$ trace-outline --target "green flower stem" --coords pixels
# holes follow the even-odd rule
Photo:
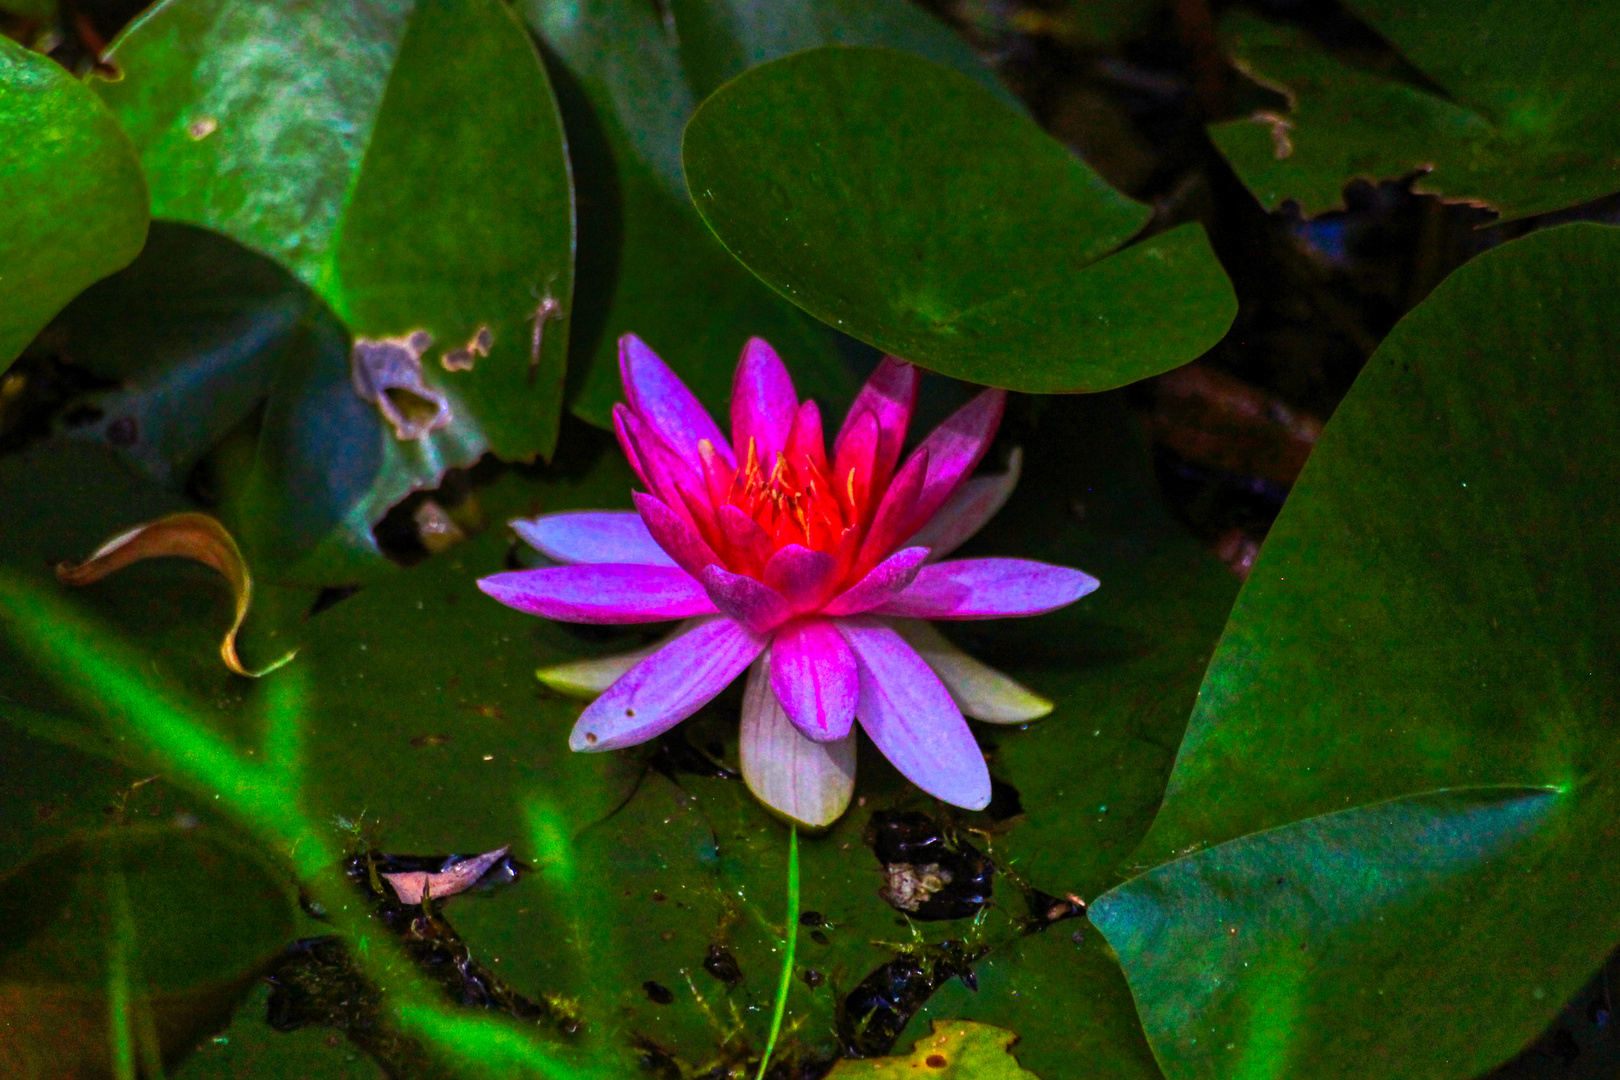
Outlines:
[[[786,924],[786,934],[783,963],[776,996],[770,1033],[755,1080],[763,1080],[784,1020],[786,1002],[791,980],[796,948],[800,886],[800,878],[796,826],[790,825]]]

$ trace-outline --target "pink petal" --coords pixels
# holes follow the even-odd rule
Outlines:
[[[977,619],[1035,615],[1068,605],[1098,588],[1098,580],[1075,569],[1028,560],[1001,558],[954,560],[923,567],[904,591],[873,610],[878,614],[928,619]]]
[[[671,633],[641,648],[624,653],[586,660],[574,661],[535,670],[537,681],[558,693],[588,701],[594,699],[644,659],[661,649],[670,642],[709,621],[709,615],[681,621]],[[921,627],[929,624],[915,623]]]
[[[853,435],[853,425],[857,418],[869,411],[874,417],[880,433],[874,457],[874,474],[878,484],[885,484],[897,463],[916,398],[918,383],[917,369],[910,364],[892,357],[885,356],[857,396],[846,416],[846,421],[835,442],[834,458],[841,456],[847,439]]]
[[[707,505],[701,494],[704,484],[698,473],[665,444],[660,436],[637,415],[622,405],[615,405],[613,412],[616,430],[631,462],[650,491],[669,507],[684,516],[689,516],[683,492]]]
[[[807,738],[791,723],[771,689],[770,652],[765,652],[755,662],[749,673],[743,704],[739,748],[741,771],[750,790],[771,808],[803,824],[819,828],[835,822],[848,807],[854,788],[856,740],[853,730],[842,739],[820,743]]]
[[[1000,423],[1004,410],[1006,393],[999,389],[986,389],[949,417],[920,444],[914,454],[929,453],[928,475],[915,504],[916,517],[909,524],[908,532],[919,528],[931,518],[982,459]]]
[[[838,440],[831,479],[835,494],[853,521],[866,505],[866,493],[872,488],[875,462],[883,436],[876,414],[869,410],[853,414],[848,418]]]
[[[832,583],[837,570],[837,560],[829,553],[811,550],[797,544],[789,544],[778,550],[765,565],[762,577],[763,582],[782,595],[796,612],[806,612],[819,607]]]
[[[830,619],[810,618],[787,623],[773,636],[771,650],[771,687],[790,719],[806,737],[819,741],[841,739],[848,734],[854,719],[859,683],[854,654]]]
[[[654,539],[640,516],[632,512],[586,511],[554,513],[531,519],[512,520],[509,524],[526,543],[556,561],[567,563],[620,563],[670,566],[675,564]]]
[[[787,454],[794,459],[808,459],[825,475],[829,469],[826,453],[825,441],[819,408],[813,400],[806,400],[800,406],[794,418],[788,439]]]
[[[677,567],[619,564],[596,564],[568,566],[502,573],[478,579],[478,588],[508,607],[560,621],[606,624],[622,624],[670,620],[715,612],[715,606],[699,582]]]
[[[692,714],[718,694],[759,655],[766,645],[765,639],[722,617],[716,617],[681,635],[630,670],[585,709],[570,736],[570,748],[577,751],[602,751],[633,745],[656,736]]]
[[[912,583],[928,554],[927,548],[907,548],[895,553],[872,570],[853,586],[837,597],[821,610],[828,616],[845,616],[865,611],[892,600]]]
[[[884,493],[856,559],[856,573],[875,565],[891,553],[904,537],[915,530],[913,522],[920,519],[916,504],[929,470],[929,455],[925,448],[920,448],[907,462]]]
[[[1021,468],[1021,451],[1015,447],[1009,455],[1006,472],[998,474],[974,477],[964,482],[917,532],[905,542],[907,546],[924,546],[930,548],[930,559],[935,562],[945,557],[974,535],[1002,508],[1016,486]]]
[[[857,713],[863,728],[895,767],[922,790],[956,806],[981,810],[990,801],[990,779],[983,756],[957,706],[929,667],[891,628],[871,617],[854,617],[836,624],[857,657],[860,685]]]
[[[747,460],[750,440],[755,443],[759,461],[768,473],[786,446],[798,407],[798,400],[789,374],[775,351],[763,340],[756,337],[746,343],[734,377],[731,408],[732,436],[736,460]]]
[[[787,602],[780,594],[753,578],[733,573],[717,564],[704,569],[698,577],[716,608],[754,633],[765,633],[787,620],[793,613]]]
[[[770,537],[754,519],[736,507],[728,504],[722,506],[716,511],[715,518],[726,545],[729,564],[756,572],[761,571],[772,555],[772,542]]]
[[[687,521],[654,496],[636,492],[631,495],[639,511],[638,521],[667,564],[677,565],[687,573],[695,577],[704,567],[717,563],[719,559]]]
[[[677,453],[695,469],[699,463],[697,447],[700,440],[708,439],[733,468],[729,447],[714,420],[676,375],[634,334],[625,334],[619,341],[621,377],[629,407],[660,436],[668,447]]]

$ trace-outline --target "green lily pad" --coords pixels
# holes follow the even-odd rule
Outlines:
[[[499,0],[457,0],[405,8],[382,3],[314,15],[296,4],[217,0],[168,0],[132,23],[111,51],[123,77],[97,88],[134,140],[151,183],[154,217],[211,229],[270,259],[319,297],[321,310],[292,321],[294,334],[268,335],[263,350],[299,354],[267,357],[239,337],[229,355],[186,358],[213,371],[199,386],[193,372],[160,371],[154,379],[195,391],[178,408],[204,416],[221,384],[248,402],[272,373],[273,392],[259,454],[261,516],[280,525],[288,514],[314,518],[291,530],[308,564],[286,573],[325,585],[362,578],[380,567],[369,527],[412,488],[434,486],[447,468],[469,465],[486,452],[521,461],[552,453],[557,435],[572,283],[572,197],[561,126],[544,69],[523,27]],[[181,307],[215,285],[216,302],[242,301],[213,280],[191,278],[160,294]],[[182,459],[196,448],[184,440],[155,452]],[[280,318],[297,309],[294,292],[282,289]],[[341,476],[330,475],[333,459],[347,463]],[[324,479],[317,494],[300,484]],[[289,83],[289,64],[305,74]]]
[[[698,210],[728,249],[772,287],[827,323],[888,352],[958,378],[1027,391],[1095,391],[1114,388],[1187,362],[1219,340],[1236,311],[1234,294],[1198,226],[1185,225],[1127,247],[1151,212],[1110,189],[1078,158],[963,75],[913,56],[887,50],[832,47],[808,51],[752,69],[710,96],[688,126],[683,151],[689,185]]]
[[[1620,122],[1605,104],[1612,92],[1613,74],[1602,51],[1590,46],[1620,33],[1620,14],[1604,6],[1545,3],[1485,6],[1453,2],[1398,4],[1367,0],[1352,6],[1422,74],[1407,81],[1355,66],[1328,53],[1302,33],[1238,13],[1222,22],[1233,54],[1259,75],[1285,87],[1296,99],[1291,113],[1216,125],[1211,134],[1243,179],[1269,207],[1291,197],[1310,215],[1340,204],[1343,184],[1356,177],[1382,178],[1433,167],[1423,186],[1452,198],[1482,201],[1515,218],[1581,203],[1620,188]]]
[[[1100,923],[1121,955],[1159,1058],[1173,1077],[1239,1075],[1252,1056],[1309,1052],[1314,1076],[1471,1076],[1529,1041],[1620,940],[1620,922],[1602,905],[1612,864],[1594,848],[1616,819],[1611,703],[1620,691],[1620,626],[1614,618],[1610,569],[1620,530],[1608,493],[1620,479],[1620,461],[1602,437],[1620,415],[1612,365],[1620,230],[1579,224],[1537,233],[1489,252],[1454,273],[1386,338],[1337,412],[1265,544],[1211,662],[1159,815],[1133,861],[1144,867],[1219,844],[1189,864],[1171,863],[1105,897]],[[1206,974],[1232,986],[1220,1020],[1199,1020],[1208,985],[1188,976],[1184,955],[1163,952],[1149,912],[1162,902],[1238,928],[1294,925],[1309,912],[1271,916],[1279,900],[1259,866],[1287,881],[1311,852],[1336,843],[1344,853],[1333,870],[1344,937],[1324,926],[1334,950],[1353,946],[1370,956],[1365,967],[1280,968],[1238,949],[1207,951]],[[1383,894],[1371,866],[1386,847],[1418,865],[1443,834],[1462,863]],[[1374,1001],[1386,970],[1411,981],[1398,1002]],[[1299,1018],[1286,1032],[1257,1018],[1295,1009]],[[1388,1057],[1353,1053],[1362,1038],[1383,1040]],[[1524,797],[1473,792],[1479,787],[1544,790]],[[1208,1050],[1208,1040],[1236,1046],[1225,1058]]]
[[[0,36],[0,154],[0,264],[6,269],[0,281],[0,372],[4,370],[43,327],[73,296],[95,281],[127,264],[141,250],[148,224],[146,187],[134,149],[106,108],[70,74],[48,58]]]
[[[5,931],[0,932],[0,1015],[0,1057],[29,1075],[101,1072],[110,1075],[139,1061],[149,1073],[159,1060],[171,1069],[203,1036],[222,1026],[263,967],[285,946],[293,931],[293,900],[284,882],[254,855],[212,832],[164,826],[127,826],[100,831],[40,853],[12,868],[0,882]]]
[[[831,335],[752,276],[715,243],[687,199],[680,154],[681,133],[699,102],[719,85],[753,65],[802,49],[835,42],[895,46],[952,65],[1011,100],[966,44],[936,19],[905,0],[791,0],[762,6],[730,0],[681,0],[658,6],[627,0],[585,0],[567,5],[525,0],[517,6],[548,49],[567,123],[576,179],[581,191],[579,272],[584,282],[573,328],[578,384],[570,403],[576,416],[609,427],[611,405],[620,398],[616,341],[629,331],[645,339],[711,409],[721,410],[729,399],[734,364],[748,336],[763,337],[796,362],[801,393],[828,402],[847,402],[856,388]]]
[[[762,1049],[781,958],[786,831],[736,780],[719,777],[705,755],[735,770],[738,693],[724,695],[683,728],[692,758],[671,758],[653,745],[601,756],[568,753],[565,738],[580,706],[551,696],[533,677],[535,667],[640,645],[645,633],[563,627],[500,607],[475,589],[475,577],[506,568],[515,543],[498,524],[446,553],[288,627],[302,644],[292,663],[255,683],[228,675],[213,653],[230,598],[206,572],[181,562],[152,561],[60,598],[86,623],[57,619],[73,641],[100,642],[93,625],[114,626],[124,643],[96,644],[97,657],[127,656],[146,684],[182,703],[196,728],[225,743],[253,767],[266,760],[265,705],[290,678],[303,682],[297,797],[272,794],[254,804],[280,834],[300,821],[318,833],[339,817],[356,822],[385,850],[412,853],[491,850],[507,843],[535,872],[497,894],[453,897],[445,911],[477,958],[523,994],[573,999],[584,1022],[579,1035],[537,1034],[567,1059],[633,1067],[648,1044],[695,1069],[744,1059]],[[1025,446],[1025,479],[1008,506],[965,553],[1031,556],[1078,565],[1102,577],[1104,589],[1062,613],[951,630],[959,642],[1058,703],[1054,715],[1023,730],[980,726],[994,775],[1019,793],[1021,815],[962,815],[959,825],[992,831],[986,847],[1049,894],[1093,896],[1117,882],[1113,867],[1146,831],[1205,662],[1237,583],[1170,520],[1157,500],[1144,446],[1117,394],[1057,400],[1008,422]],[[955,981],[940,990],[900,1037],[905,1046],[935,1019],[970,1018],[1020,1032],[1019,1062],[1039,1075],[1060,1075],[1077,1048],[1121,1078],[1156,1076],[1125,982],[1097,936],[1073,919],[1020,939],[1016,921],[1029,914],[1016,886],[1002,878],[985,918],[910,924],[878,896],[883,870],[861,835],[878,808],[942,813],[867,746],[860,757],[856,807],[824,835],[802,837],[802,906],[822,922],[801,927],[781,1056],[824,1060],[837,1052],[838,1004],[866,977],[906,948],[986,934],[997,946],[978,966],[977,994]],[[87,704],[81,687],[46,678],[6,640],[0,666],[0,718],[41,738],[61,737],[147,766],[207,797],[235,779],[167,761],[133,707]],[[116,503],[120,484],[164,510],[175,497],[129,477],[104,447],[57,443],[26,451],[0,497],[33,483],[32,506],[58,504],[62,536],[147,508]],[[478,493],[488,520],[573,508],[625,506],[634,479],[608,438],[582,429],[566,466],[510,471]],[[42,539],[5,548],[8,572],[51,590]],[[704,965],[716,945],[730,953],[742,978],[732,987]],[[255,1047],[269,1039],[260,1016],[241,1015]],[[69,476],[79,498],[54,498],[50,486]]]

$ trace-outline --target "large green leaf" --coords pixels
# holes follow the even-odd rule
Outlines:
[[[87,285],[127,264],[142,249],[148,222],[146,189],[133,147],[103,105],[58,64],[0,36],[0,268],[0,372],[6,368],[52,316]]]
[[[1600,433],[1620,419],[1612,359],[1620,342],[1607,315],[1620,300],[1620,230],[1578,224],[1536,234],[1494,250],[1457,271],[1391,332],[1338,410],[1259,556],[1207,673],[1163,806],[1136,859],[1144,867],[1214,844],[1233,841],[1184,866],[1177,862],[1125,886],[1106,902],[1100,924],[1119,948],[1158,1054],[1173,1076],[1239,1075],[1252,1055],[1312,1054],[1312,1076],[1463,1076],[1507,1056],[1539,1030],[1620,939],[1620,920],[1595,900],[1618,883],[1594,846],[1616,818],[1614,701],[1620,696],[1620,623],[1611,582],[1620,518],[1610,493],[1620,483],[1620,458]],[[1149,911],[1205,908],[1241,936],[1281,902],[1259,867],[1288,882],[1306,851],[1336,845],[1344,853],[1335,886],[1349,937],[1333,938],[1387,959],[1413,986],[1404,1004],[1373,1006],[1384,960],[1357,968],[1341,954],[1283,976],[1272,960],[1245,969],[1246,952],[1210,952],[1203,971],[1233,986],[1231,1011],[1199,1028],[1199,979],[1190,980]],[[1410,862],[1444,830],[1461,862],[1404,881],[1387,897],[1365,866],[1404,843]],[[1319,816],[1451,788],[1545,788],[1510,805],[1487,795],[1439,796],[1331,819]],[[1418,1030],[1407,1017],[1466,997],[1489,1003]],[[1243,1010],[1300,1008],[1299,1019],[1285,1032],[1243,1018]],[[1358,1060],[1352,1050],[1363,1036],[1386,1038],[1390,1057]],[[1238,1048],[1221,1060],[1208,1056],[1207,1041]],[[1378,906],[1398,894],[1410,918]],[[1459,939],[1457,927],[1492,927]]]
[[[1095,391],[1116,387],[1187,362],[1219,340],[1235,312],[1235,298],[1198,225],[1186,225],[1120,250],[1147,222],[1151,212],[1111,190],[1078,158],[963,75],[919,58],[886,50],[828,47],[777,60],[738,77],[707,100],[687,129],[683,152],[692,198],[720,240],[762,279],[825,322],[888,352],[963,379],[1031,391]]]
[[[297,512],[309,492],[287,490],[290,478],[326,469],[309,461],[345,460],[351,467],[315,509],[329,518],[314,534],[330,551],[307,575],[326,584],[377,561],[368,528],[413,487],[432,486],[448,467],[469,465],[487,450],[512,460],[550,453],[556,442],[572,282],[572,197],[560,123],[544,70],[522,26],[499,0],[433,0],[322,7],[240,0],[168,0],[131,25],[112,51],[124,77],[97,87],[136,143],[151,183],[154,217],[212,229],[273,260],[320,297],[329,312],[306,319],[306,360],[279,356],[271,367],[259,350],[234,346],[234,356],[208,358],[239,399],[273,371],[275,391],[265,424],[287,426],[260,448],[266,518]],[[431,336],[432,348],[419,347],[420,386],[378,376],[382,391],[363,401],[364,340],[404,339],[419,331]],[[544,298],[555,300],[538,353],[534,349],[534,320]],[[452,357],[482,330],[488,331],[487,356]],[[390,404],[415,423],[390,428],[380,414]],[[199,416],[213,405],[203,393],[185,402]],[[180,282],[180,292],[202,292],[214,283]]]
[[[963,42],[936,20],[905,0],[791,0],[763,5],[740,0],[680,0],[659,6],[626,0],[588,0],[566,4],[526,0],[519,6],[556,61],[554,72],[569,129],[571,153],[581,191],[580,304],[574,315],[575,357],[582,371],[571,409],[588,421],[607,427],[611,405],[620,397],[615,342],[627,331],[643,337],[712,409],[727,404],[736,357],[748,336],[762,336],[796,362],[801,392],[828,402],[847,400],[854,388],[831,336],[729,258],[703,226],[686,194],[680,159],[680,135],[699,100],[748,67],[801,49],[834,42],[891,45],[951,64],[993,87],[996,81]]]
[[[634,1067],[632,1037],[645,1036],[695,1068],[762,1047],[779,961],[786,832],[735,780],[647,769],[653,746],[607,755],[569,754],[564,740],[579,707],[542,691],[534,667],[633,646],[646,638],[633,632],[586,633],[512,612],[477,592],[474,577],[507,567],[510,538],[498,527],[302,622],[274,625],[303,643],[292,663],[255,684],[226,674],[214,651],[230,597],[206,571],[177,561],[144,563],[66,597],[74,610],[120,632],[145,683],[185,703],[199,731],[222,740],[255,766],[266,759],[264,701],[286,679],[304,680],[298,797],[256,805],[278,822],[363,819],[388,851],[485,851],[507,843],[537,872],[496,896],[455,898],[446,910],[477,958],[530,997],[549,992],[577,1000],[586,1029],[569,1040],[582,1058]],[[1020,794],[1023,814],[1005,820],[966,814],[961,824],[994,830],[988,848],[1048,893],[1093,896],[1116,882],[1113,867],[1147,829],[1206,658],[1230,605],[1236,582],[1169,519],[1157,500],[1144,447],[1117,394],[1018,406],[1008,426],[1026,442],[1024,481],[1007,508],[965,552],[1043,558],[1084,567],[1104,580],[1101,591],[1059,614],[952,630],[959,642],[1057,702],[1053,716],[1023,729],[979,727],[995,776]],[[1005,878],[986,917],[915,925],[923,941],[989,935],[999,945],[978,967],[978,992],[950,983],[900,1037],[903,1046],[937,1017],[967,1016],[1019,1031],[1018,1060],[1039,1075],[1058,1076],[1078,1052],[1118,1077],[1151,1080],[1156,1074],[1125,983],[1096,933],[1073,939],[1078,920],[1011,941],[1026,903]],[[839,1000],[899,948],[919,939],[876,894],[882,870],[861,835],[875,809],[940,811],[867,747],[859,762],[858,805],[826,835],[802,838],[803,908],[823,914],[822,941],[801,927],[798,965],[825,980],[792,982],[784,1054],[831,1055]],[[172,509],[176,497],[126,475],[106,448],[59,442],[0,462],[0,499],[41,522],[31,535],[0,534],[7,571],[49,590],[48,559],[78,553],[126,520]],[[8,643],[0,661],[0,718],[31,733],[144,766],[209,798],[209,776],[164,757],[126,703],[85,704],[82,686],[49,682]],[[488,519],[579,507],[625,506],[633,477],[607,438],[582,429],[564,467],[510,472],[478,493]],[[687,739],[735,768],[737,695],[726,695],[686,725]],[[283,1053],[258,1014],[242,1013],[228,1037],[263,1063],[310,1051],[307,1039]],[[734,955],[744,980],[730,989],[702,967],[713,944]],[[246,661],[255,665],[287,650],[249,619]],[[226,1074],[245,1060],[227,1048],[197,1059],[198,1075]],[[669,1005],[649,998],[649,980],[671,992]],[[28,784],[48,787],[49,775],[30,770]]]
[[[1620,189],[1620,120],[1608,106],[1615,79],[1604,50],[1591,44],[1620,34],[1620,13],[1608,5],[1494,2],[1359,0],[1353,6],[1422,73],[1403,79],[1356,67],[1330,54],[1301,33],[1240,14],[1224,22],[1233,54],[1261,75],[1282,84],[1296,99],[1286,118],[1267,116],[1215,126],[1211,134],[1246,182],[1268,206],[1292,197],[1312,214],[1339,204],[1341,187],[1355,176],[1381,178],[1433,166],[1425,186],[1452,198],[1484,201],[1515,217],[1558,209]]]

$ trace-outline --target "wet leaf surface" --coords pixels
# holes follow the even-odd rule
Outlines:
[[[1160,813],[1134,862],[1159,868],[1097,901],[1093,914],[1119,952],[1171,1076],[1237,1076],[1251,1059],[1310,1060],[1319,1076],[1473,1075],[1504,1060],[1537,1034],[1609,954],[1620,927],[1601,903],[1611,863],[1597,853],[1614,826],[1613,711],[1618,643],[1609,569],[1620,531],[1609,491],[1617,481],[1615,457],[1588,433],[1609,428],[1620,407],[1609,362],[1616,348],[1608,321],[1574,316],[1612,308],[1620,230],[1578,224],[1537,233],[1489,252],[1455,273],[1389,335],[1335,415],[1261,553],[1210,666]],[[1227,944],[1206,943],[1191,970],[1154,927],[1161,900],[1201,925],[1228,925]],[[1307,911],[1309,888],[1289,883],[1334,864],[1334,900]],[[1227,1017],[1200,1031],[1184,1020],[1210,992],[1209,1007]],[[1298,955],[1304,923],[1318,924],[1324,956]],[[1373,871],[1380,861],[1414,867],[1417,878]]]
[[[694,203],[729,251],[783,295],[827,323],[882,350],[955,377],[1027,391],[1097,391],[1113,388],[1185,363],[1218,341],[1236,311],[1232,289],[1197,225],[1184,225],[1125,248],[1150,217],[1149,211],[1108,188],[1096,173],[1033,124],[956,71],[890,50],[827,48],[797,54],[747,72],[709,97],[687,128],[682,154]]]
[[[0,372],[4,371],[44,325],[84,287],[127,264],[141,249],[148,223],[146,186],[132,145],[105,107],[74,78],[50,60],[0,36],[0,147],[0,262],[6,270],[0,292]]]

